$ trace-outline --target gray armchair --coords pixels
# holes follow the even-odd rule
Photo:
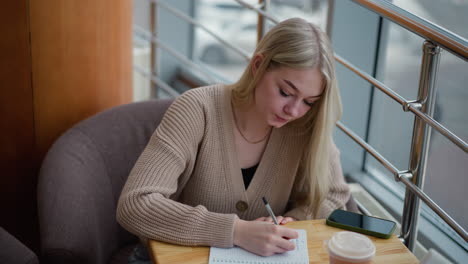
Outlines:
[[[110,263],[127,263],[127,258],[138,241],[136,237],[125,230],[116,222],[116,208],[119,196],[132,167],[143,150],[172,100],[156,100],[120,106],[107,110],[79,123],[64,134],[55,142],[47,154],[41,167],[38,185],[38,204],[42,263],[95,263],[99,264]],[[348,208],[354,211],[358,210],[352,198],[348,204]]]
[[[116,222],[116,209],[118,198],[129,173],[172,100],[155,100],[145,102],[133,103],[116,107],[98,114],[79,123],[61,136],[53,145],[46,156],[41,167],[38,185],[38,202],[42,263],[99,263],[127,263],[127,258],[137,241],[136,237],[125,230]]]
[[[0,226],[0,263],[17,264],[38,264],[39,262],[36,254],[4,229]]]

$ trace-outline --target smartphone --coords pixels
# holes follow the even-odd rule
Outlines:
[[[326,220],[326,224],[332,226],[377,237],[382,238],[390,238],[394,231],[396,227],[396,223],[393,221],[375,217],[369,216],[351,212],[338,209],[333,211],[330,215]]]

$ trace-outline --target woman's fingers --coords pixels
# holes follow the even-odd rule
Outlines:
[[[276,217],[278,224],[283,224],[283,225],[290,222],[296,221],[296,219],[289,217],[278,216]],[[272,217],[268,216],[269,217],[260,217],[254,220],[255,221],[260,221],[273,223],[273,221]]]
[[[266,243],[272,248],[265,255],[271,255],[275,254],[284,253],[295,249],[295,244],[288,239],[298,238],[298,232],[293,229],[276,225],[270,225],[267,232],[269,238]]]
[[[282,253],[288,251],[294,250],[295,248],[295,244],[289,239],[294,239],[298,238],[298,233],[294,229],[283,227],[279,227],[279,226],[272,232],[277,234],[275,243],[274,243],[277,248],[278,251],[275,253]]]
[[[298,238],[298,232],[293,229],[284,227],[283,227],[279,230],[281,230],[280,234],[279,234],[281,238],[291,239],[295,239]]]
[[[296,219],[289,217],[278,216],[276,217],[278,224],[284,225],[285,224],[286,224],[290,222],[296,221]],[[261,221],[273,223],[273,219],[270,217],[261,217],[255,220],[257,221]]]
[[[283,239],[279,240],[276,246],[282,251],[281,253],[293,250],[295,249],[295,244],[293,242],[286,239]]]
[[[276,217],[278,225],[279,224],[281,224],[284,219],[284,217],[282,216],[277,216],[279,217]]]
[[[270,224],[266,224],[266,221],[261,222],[257,221],[248,221],[237,219],[236,218],[234,230],[234,244],[256,254],[264,256],[269,256],[278,253],[283,253],[290,250],[294,250],[295,244],[288,239],[293,239],[298,237],[298,233],[294,229],[283,226]],[[261,219],[265,221],[269,219]]]
[[[296,221],[294,218],[290,217],[285,217],[280,221],[278,221],[279,223],[283,225],[288,223],[291,222]]]

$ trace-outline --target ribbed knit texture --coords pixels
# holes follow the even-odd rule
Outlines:
[[[240,166],[238,162],[234,140],[232,107],[230,102],[231,91],[221,84],[190,90],[181,95],[170,107],[132,170],[120,196],[117,212],[117,220],[124,228],[141,237],[183,245],[201,245],[221,247],[233,247],[234,220],[238,217],[249,221],[268,214],[260,197],[267,197],[272,208],[276,215],[289,215],[301,220],[307,218],[302,209],[298,208],[285,212],[297,172],[305,138],[288,126],[278,129],[273,129],[264,153],[249,188],[245,190]],[[319,217],[326,217],[333,209],[343,208],[350,195],[349,189],[344,181],[341,170],[338,152],[335,148],[331,168],[333,182],[331,190],[319,213]],[[236,204],[239,200],[247,203],[248,209],[243,212],[236,209]]]

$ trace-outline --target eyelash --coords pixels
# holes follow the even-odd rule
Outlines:
[[[291,95],[289,93],[288,95],[285,91],[284,93],[284,90],[280,88],[279,91],[280,95],[284,97],[287,97]],[[312,107],[314,103],[312,103],[314,102],[310,103],[306,101],[304,101],[304,104],[308,106],[308,107]]]
[[[284,91],[284,90],[280,88],[279,90],[280,94],[284,97],[286,97],[291,96],[285,92]]]

